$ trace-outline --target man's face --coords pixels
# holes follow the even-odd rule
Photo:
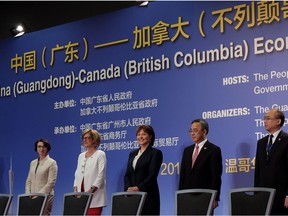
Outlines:
[[[194,122],[191,126],[190,133],[191,137],[193,141],[193,142],[198,143],[202,142],[205,138],[206,140],[206,130],[202,130],[201,128],[201,124],[198,122]]]
[[[264,122],[265,128],[269,133],[273,133],[280,129],[280,125],[281,121],[279,118],[277,118],[276,112],[273,110],[269,110],[266,114],[264,118]]]

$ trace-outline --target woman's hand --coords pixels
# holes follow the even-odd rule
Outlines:
[[[98,188],[94,186],[93,186],[86,192],[93,193],[94,193]]]
[[[217,208],[218,206],[218,201],[214,200],[213,203],[213,209]]]
[[[127,192],[135,192],[140,191],[138,187],[136,186],[132,186],[134,187],[128,187]]]
[[[285,197],[284,206],[286,208],[288,208],[288,196]]]

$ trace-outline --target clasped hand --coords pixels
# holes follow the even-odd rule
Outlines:
[[[139,188],[136,186],[132,186],[134,187],[128,187],[127,192],[135,192],[139,191]]]

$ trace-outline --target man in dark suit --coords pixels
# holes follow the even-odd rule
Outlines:
[[[189,131],[190,134],[194,143],[184,149],[181,164],[180,178],[179,185],[179,190],[186,189],[210,189],[217,190],[217,194],[216,199],[213,204],[214,209],[218,206],[218,202],[220,197],[222,169],[222,157],[220,148],[214,144],[209,142],[206,137],[209,131],[209,126],[207,122],[203,119],[197,119],[191,122],[191,128]],[[199,155],[196,157],[197,153]]]
[[[257,146],[255,167],[254,186],[257,187],[262,187],[275,188],[276,192],[271,212],[272,215],[288,215],[288,134],[282,131],[281,128],[283,126],[285,119],[284,113],[277,109],[270,109],[266,114],[264,118],[264,122],[265,128],[270,134],[261,139],[257,142]],[[270,148],[268,141],[270,135],[273,135],[272,140],[272,145]]]

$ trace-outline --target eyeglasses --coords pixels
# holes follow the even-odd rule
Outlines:
[[[44,149],[48,147],[45,146],[37,146],[38,149],[42,149],[40,148]]]
[[[192,129],[194,130],[190,129],[188,131],[190,134],[194,133],[198,133],[200,131],[197,129]]]
[[[87,140],[91,140],[93,138],[89,136],[85,137],[82,137],[82,141]]]
[[[280,118],[275,118],[264,116],[264,118],[262,119],[270,121],[268,120],[275,120]]]

